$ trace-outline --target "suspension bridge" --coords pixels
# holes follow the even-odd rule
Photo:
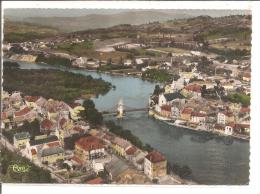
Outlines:
[[[139,108],[135,108],[127,106],[124,103],[123,105],[123,101],[121,98],[116,105],[108,110],[102,111],[102,114],[105,115],[114,115],[118,118],[122,118],[127,114],[125,113],[144,111],[148,111],[148,106],[146,107]]]

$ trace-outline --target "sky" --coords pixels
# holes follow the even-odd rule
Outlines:
[[[4,16],[7,16],[13,18],[18,18],[20,19],[28,17],[75,17],[88,15],[93,14],[104,15],[111,14],[115,14],[124,12],[128,12],[131,10],[127,9],[74,9],[35,9],[37,8],[30,9],[26,8],[28,9],[21,8],[23,9],[4,9]],[[246,10],[155,10],[158,11],[162,11],[166,13],[181,13],[190,15],[195,16],[204,15],[208,15],[213,17],[217,17],[229,15],[240,14],[247,14],[250,12]],[[137,11],[144,11],[142,10],[134,10]]]

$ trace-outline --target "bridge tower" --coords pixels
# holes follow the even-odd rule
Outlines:
[[[115,117],[119,118],[123,118],[124,116],[124,110],[123,105],[124,107],[123,101],[121,98],[118,102],[117,109],[117,116]]]

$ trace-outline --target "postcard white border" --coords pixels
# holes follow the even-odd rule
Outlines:
[[[85,1],[8,1],[2,1],[2,8],[76,8],[99,9],[218,9],[235,9],[239,10],[246,9],[252,10],[253,19],[252,50],[252,86],[251,125],[252,131],[251,129],[250,156],[250,182],[248,186],[205,186],[201,185],[195,186],[149,186],[123,185],[117,186],[113,185],[99,186],[67,185],[47,185],[43,187],[29,184],[5,184],[1,191],[4,193],[24,193],[28,194],[43,193],[53,193],[54,190],[60,193],[104,193],[108,194],[113,193],[162,193],[196,193],[216,193],[243,194],[248,193],[252,194],[256,193],[260,193],[260,184],[258,184],[260,179],[260,154],[259,150],[260,146],[260,132],[258,118],[260,114],[260,104],[258,101],[260,98],[260,90],[258,86],[260,82],[260,36],[260,2],[228,1],[210,1],[203,1],[199,2],[193,1],[175,1],[173,2],[165,1]]]

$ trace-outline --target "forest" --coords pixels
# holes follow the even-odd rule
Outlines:
[[[50,69],[31,69],[29,70],[25,69],[21,69],[15,63],[11,62],[4,62],[4,72],[3,76],[4,82],[3,81],[4,90],[10,93],[14,91],[20,91],[26,95],[42,96],[48,99],[51,98],[64,101],[70,103],[84,95],[93,95],[106,94],[112,87],[111,83],[105,81],[101,79],[95,79],[91,76],[86,76],[65,71]]]

